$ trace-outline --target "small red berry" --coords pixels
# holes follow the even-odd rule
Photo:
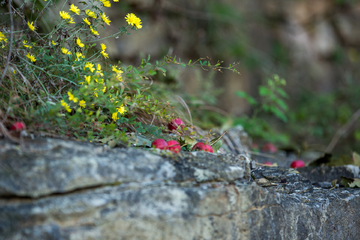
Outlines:
[[[203,151],[204,147],[205,144],[201,142],[198,142],[193,146],[192,151]]]
[[[262,151],[265,152],[272,153],[276,153],[278,151],[277,147],[273,144],[272,143],[268,143],[266,144],[262,147]]]
[[[295,160],[291,163],[290,167],[292,168],[296,168],[305,167],[305,163],[301,160]]]
[[[151,145],[154,148],[160,149],[162,150],[167,149],[168,145],[166,141],[163,139],[157,139],[153,141]]]
[[[272,163],[268,161],[264,162],[265,165],[272,166]]]
[[[182,128],[186,127],[185,126],[185,123],[179,118],[174,118],[176,119],[172,119],[170,123],[168,125],[168,129],[171,130],[175,130],[180,126]]]
[[[213,150],[211,146],[209,145],[207,145],[201,142],[199,142],[195,144],[192,149],[194,151],[204,151],[213,153]]]
[[[24,129],[25,129],[25,124],[22,122],[15,122],[10,128],[11,131],[20,131]]]
[[[179,142],[178,142],[174,140],[170,140],[166,143],[168,144],[168,148],[167,149],[175,153],[177,153],[181,150],[181,146],[180,146]]]

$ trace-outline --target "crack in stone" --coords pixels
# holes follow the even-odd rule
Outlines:
[[[251,211],[257,210],[259,211],[265,208],[270,207],[268,208],[273,207],[281,207],[281,205],[279,204],[275,204],[271,205],[264,205],[260,207],[253,207],[243,212],[246,213],[247,213]]]

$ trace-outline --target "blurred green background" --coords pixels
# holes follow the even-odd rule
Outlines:
[[[113,22],[113,28],[122,26],[126,12],[133,12],[143,20],[143,29],[133,33],[129,36],[108,42],[112,59],[134,64],[140,63],[141,58],[151,54],[152,59],[159,59],[167,54],[179,57],[185,62],[208,56],[214,61],[223,60],[225,66],[231,63],[241,61],[237,68],[242,74],[206,72],[190,68],[182,69],[175,67],[166,78],[158,77],[156,81],[164,82],[168,88],[178,92],[185,100],[191,109],[197,124],[206,127],[242,123],[255,140],[264,142],[271,141],[283,146],[289,145],[298,148],[313,148],[320,151],[324,151],[337,130],[347,122],[360,106],[359,52],[360,48],[360,1],[340,0],[276,0],[272,1],[258,0],[137,0],[126,0],[115,4],[116,8],[112,7],[109,13]],[[274,74],[277,74],[288,82],[285,89],[289,96],[286,102],[289,106],[286,123],[266,113],[256,115],[263,120],[244,120],[247,115],[251,117],[254,110],[245,100],[235,95],[236,91],[244,91],[254,98],[259,99],[258,87]],[[335,151],[346,152],[352,150],[360,151],[360,123],[357,119],[344,133],[335,147]]]

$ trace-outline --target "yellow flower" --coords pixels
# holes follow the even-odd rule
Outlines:
[[[29,45],[28,44],[26,40],[25,39],[23,42],[23,45],[27,48],[31,49],[33,47]]]
[[[118,108],[117,107],[118,112],[122,115],[126,112],[128,112],[124,109],[126,108],[122,105]]]
[[[76,52],[76,57],[75,61],[77,61],[81,58],[84,58],[83,54],[81,53]]]
[[[118,118],[118,112],[116,112],[112,114],[112,119],[116,122]]]
[[[103,76],[103,73],[101,69],[101,65],[99,64],[97,65],[97,69],[96,73],[97,73],[101,76]]]
[[[59,13],[61,17],[61,18],[66,20],[71,19],[71,17],[68,12],[62,11],[59,12]]]
[[[87,18],[83,18],[83,20],[87,25],[91,25],[91,24]]]
[[[104,50],[100,52],[101,54],[101,56],[102,54],[105,59],[109,58],[108,54],[104,52],[106,51]]]
[[[119,81],[123,81],[122,76],[119,72],[118,74],[117,72],[116,77]]]
[[[4,41],[6,43],[7,42],[7,38],[5,37],[5,33],[4,35],[0,30],[0,42]]]
[[[122,73],[124,72],[120,69],[116,69],[118,68],[116,66],[112,66],[112,71],[114,71],[116,73]]]
[[[95,70],[94,65],[93,63],[87,62],[84,67],[84,70],[87,68],[92,72]]]
[[[105,15],[105,13],[103,13],[100,15],[103,21],[108,25],[110,25],[111,20],[109,20],[108,16]]]
[[[101,49],[103,50],[107,50],[105,49],[107,48],[105,44],[101,43],[100,46],[101,44]]]
[[[106,7],[111,7],[111,5],[110,1],[106,0],[103,0],[102,2],[105,8]]]
[[[74,22],[72,17],[69,17],[71,18],[67,20],[67,23],[72,24],[76,23]]]
[[[52,45],[54,45],[54,46],[58,44],[53,40],[52,41]]]
[[[91,76],[83,76],[85,77],[85,81],[89,84],[90,84],[91,78]]]
[[[98,97],[98,93],[96,92],[93,94],[97,97]],[[96,91],[98,89],[96,88],[93,90]]]
[[[102,90],[104,94],[106,90],[106,86],[105,85],[103,89]]]
[[[96,19],[97,17],[96,13],[94,11],[90,11],[89,9],[85,11],[86,15],[92,18]]]
[[[95,35],[99,35],[99,33],[90,26],[90,28],[91,32]]]
[[[119,0],[112,0],[115,2],[119,2]]]
[[[122,104],[121,106],[117,108],[117,112],[113,113],[112,115],[112,119],[115,121],[117,121],[118,117],[118,113],[121,113],[119,114],[124,115],[126,111],[124,106]]]
[[[71,51],[66,48],[61,48],[62,53],[64,54],[71,55],[72,54]]]
[[[131,13],[129,13],[125,18],[128,24],[132,26],[136,25],[134,26],[139,29],[143,28],[142,27],[141,23],[142,24],[141,20],[137,17],[136,16],[135,14]]]
[[[76,42],[78,46],[82,48],[83,46],[84,48],[84,44],[82,42],[81,44],[81,39],[79,38],[77,38]]]
[[[29,20],[27,23],[30,30],[34,31],[35,29],[34,25],[33,27],[33,22],[30,23]]]
[[[74,97],[74,95],[70,92],[68,92],[69,100],[69,101],[73,101],[74,103],[78,102],[78,98]]]
[[[61,100],[61,104],[65,109],[66,111],[71,112],[71,109],[69,105],[63,100]]]
[[[79,106],[83,108],[87,107],[86,106],[86,102],[83,100],[82,99],[79,103]]]
[[[33,56],[35,55],[32,55],[29,53],[25,56],[28,57],[31,62],[35,62],[36,60],[37,59]]]
[[[80,10],[77,6],[76,7],[73,3],[70,7],[69,11],[76,13],[78,16],[80,12]]]

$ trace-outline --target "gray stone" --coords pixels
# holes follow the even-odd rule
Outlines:
[[[173,156],[174,159],[163,157],[141,149],[126,148],[118,149],[107,149],[101,146],[87,143],[54,139],[40,139],[35,141],[25,141],[23,149],[9,142],[1,140],[0,159],[0,196],[20,196],[37,197],[51,194],[68,192],[77,189],[117,183],[140,182],[175,180],[185,181],[194,179],[199,182],[214,180],[220,180],[231,181],[244,176],[245,162],[234,155],[219,155],[208,153],[197,153],[195,161],[193,153],[182,153],[178,156]]]
[[[341,181],[341,176],[345,177],[354,178],[360,178],[359,168],[360,167],[351,165],[347,165],[345,166],[332,166],[306,167],[297,169],[300,173],[301,175],[314,182],[330,182],[336,179],[339,184]]]
[[[161,155],[138,149],[118,149],[104,150],[101,146],[85,143],[52,139],[37,140],[40,145],[28,143],[22,148],[1,140],[0,162],[2,195],[0,197],[0,240],[45,239],[69,239],[73,240],[102,239],[187,239],[348,239],[358,239],[360,232],[360,190],[347,188],[325,189],[312,186],[309,180],[298,174],[296,170],[284,168],[269,168],[255,169],[251,172],[254,182],[243,178],[250,167],[249,159],[245,159],[242,155],[219,155],[207,153],[181,153],[179,157],[165,153]],[[260,178],[273,185],[262,187],[256,184]],[[79,160],[82,153],[92,164]],[[22,186],[19,179],[30,184],[31,188]]]

